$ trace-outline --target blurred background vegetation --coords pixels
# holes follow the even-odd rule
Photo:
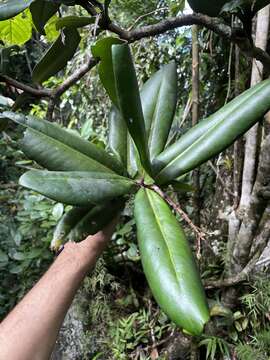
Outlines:
[[[121,221],[109,247],[98,263],[94,272],[86,279],[76,302],[76,309],[83,315],[80,319],[83,329],[81,335],[82,346],[72,355],[62,349],[62,359],[191,359],[190,339],[179,332],[154,303],[141,268],[134,223],[128,206],[121,217]],[[66,209],[61,205],[18,186],[18,177],[30,163],[18,148],[18,143],[21,136],[21,129],[11,124],[0,135],[0,319],[4,317],[44,272],[55,257],[49,249],[53,228]],[[201,339],[196,339],[196,348],[202,359],[267,359],[270,355],[270,334],[268,330],[270,302],[270,285],[260,277],[244,285],[238,302],[229,316],[216,318],[215,331],[208,330]],[[138,76],[142,83],[163,64],[173,59],[177,62],[179,87],[178,106],[172,136],[178,136],[191,126],[190,98],[191,94],[191,28],[182,28],[157,37],[143,40],[132,45]],[[54,121],[78,133],[84,138],[95,142],[104,147],[106,143],[107,125],[110,103],[99,81],[97,71],[94,69],[74,86],[64,93],[54,112]],[[230,45],[208,30],[200,29],[199,38],[201,63],[200,70],[200,116],[204,117],[217,109],[234,96],[233,70],[227,66],[234,61]],[[218,221],[213,227],[213,209],[217,187],[217,172],[207,164],[202,166],[200,176],[201,192],[200,197],[203,228],[209,229],[213,237],[210,247],[206,252],[209,256],[202,258],[200,265],[203,278],[223,273],[226,254],[224,240],[220,231],[223,225]],[[111,16],[125,28],[152,23],[183,11],[183,2],[172,0],[148,1],[114,0],[111,5]],[[36,32],[23,47],[13,46],[0,52],[1,66],[6,66],[6,73],[26,83],[30,81],[32,69],[42,52],[51,44]],[[23,97],[12,87],[0,83],[0,109],[9,109],[14,102],[26,112],[41,117],[46,117],[47,106],[45,102]],[[84,60],[86,53],[98,37],[87,28],[82,31],[83,40],[73,62],[56,77],[51,78],[45,85],[49,87],[61,83],[67,74],[71,74]],[[192,193],[180,191],[172,194],[192,218],[193,214]],[[251,64],[241,57],[240,85],[243,90],[249,81]],[[232,165],[229,151],[217,160],[220,173],[229,173]],[[220,300],[220,290],[211,290],[207,296],[217,305]],[[83,11],[74,7],[63,10],[69,13]],[[195,241],[191,231],[186,228],[189,240]],[[56,36],[51,25],[52,40]],[[191,183],[191,178],[185,180]]]

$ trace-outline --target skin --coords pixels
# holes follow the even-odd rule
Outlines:
[[[60,329],[65,316],[79,287],[87,274],[94,266],[96,262],[112,235],[115,227],[116,221],[114,221],[101,231],[92,236],[88,236],[85,240],[80,243],[66,243],[64,249],[56,259],[49,269],[38,282],[4,320],[0,325],[0,360],[12,359],[13,360],[48,360],[52,352]]]

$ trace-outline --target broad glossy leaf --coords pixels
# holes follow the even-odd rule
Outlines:
[[[5,0],[0,2],[0,21],[9,19],[16,16],[30,6],[30,4],[34,1],[32,0]]]
[[[57,30],[61,29],[65,27],[72,27],[77,28],[86,26],[95,22],[95,18],[94,17],[80,16],[64,16],[66,17],[59,18],[56,22],[56,28]]]
[[[101,164],[78,151],[54,139],[32,129],[27,129],[20,144],[23,151],[27,157],[35,161],[40,165],[48,170],[65,171],[97,171],[107,173],[113,173],[113,171]]]
[[[197,125],[193,127],[183,135],[173,144],[164,150],[160,155],[155,158],[153,166],[156,172],[160,171],[167,164],[172,161],[198,139],[207,131],[212,127],[223,120],[238,108],[246,103],[253,94],[257,92],[260,88],[264,86],[263,82],[254,87],[244,92],[234,99],[210,116],[205,119],[199,121]]]
[[[173,145],[168,148],[155,159],[154,164],[155,171],[162,169],[155,178],[160,183],[166,183],[192,170],[204,162],[223,151],[242,135],[264,115],[270,108],[270,80],[266,80],[251,88],[236,98],[210,117],[197,125],[188,132]]]
[[[67,204],[78,206],[88,206],[92,204],[99,204],[131,192],[136,188],[135,183],[130,179],[114,174],[94,172],[80,172],[76,171],[68,172],[55,172],[36,170],[31,170],[22,175],[19,182],[23,186],[38,192],[54,200]]]
[[[32,34],[32,20],[31,15],[29,9],[26,9],[24,12],[19,14],[13,18],[6,20],[0,22],[0,39],[7,45],[21,45],[27,42],[31,38]],[[1,9],[0,12],[1,15]]]
[[[44,27],[48,20],[56,13],[59,8],[59,4],[55,4],[55,3],[44,0],[35,0],[35,1],[31,3],[30,8],[31,13],[33,22],[38,32],[44,35],[45,35]]]
[[[100,61],[98,68],[100,79],[110,98],[113,104],[118,108],[118,102],[116,93],[115,82],[112,63],[112,55],[111,48],[112,50],[112,45],[117,44],[121,44],[124,42],[119,39],[114,37],[108,37],[100,40],[96,42],[96,43],[91,49],[93,56],[101,60]]]
[[[49,19],[44,27],[45,35],[46,33],[46,38],[48,42],[53,42],[59,37],[60,33],[60,31],[56,29],[56,24],[59,18],[57,15],[58,14],[55,14]]]
[[[127,136],[128,136],[126,124],[122,117],[120,113],[115,106],[113,106],[109,115],[109,122],[108,143],[109,147],[124,167],[127,168]]]
[[[174,62],[173,62],[164,66],[152,76],[143,86],[141,92],[141,98],[142,106],[145,122],[146,133],[148,138],[148,144],[150,156],[150,161],[164,150],[172,123],[175,111],[177,98],[177,79],[176,66]]]
[[[112,58],[116,90],[119,107],[120,112],[127,125],[128,130],[134,141],[140,156],[141,162],[146,170],[150,172],[149,155],[148,153],[147,138],[139,90],[136,75],[130,50],[128,44],[112,45]]]
[[[65,214],[59,222],[54,232],[53,239],[51,243],[51,248],[56,251],[60,245],[68,241],[80,241],[86,238],[86,236],[95,234],[116,217],[118,212],[120,211],[123,206],[123,200],[112,200],[112,201],[89,208],[83,208],[75,207]]]
[[[65,67],[68,61],[72,58],[75,53],[81,39],[77,29],[73,28],[65,28],[54,43],[48,50],[39,62],[34,68],[32,77],[33,81],[37,83],[41,83],[49,78],[54,75]]]
[[[23,148],[26,154],[43,166],[50,170],[72,170],[83,171],[92,170],[110,172],[113,170],[122,174],[122,168],[118,161],[110,155],[104,150],[93,144],[77,136],[55,124],[29,116],[10,112],[4,112],[3,116],[17,123],[33,130],[27,133],[23,141]]]
[[[151,190],[141,189],[136,196],[135,203],[135,217],[137,226],[138,238],[143,268],[151,290],[155,299],[162,309],[169,317],[174,322],[180,327],[193,335],[201,335],[205,324],[209,319],[209,312],[199,274],[191,250],[183,232],[178,222],[165,201],[161,197]]]

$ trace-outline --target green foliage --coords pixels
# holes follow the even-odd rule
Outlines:
[[[0,8],[0,21],[9,19],[17,15],[27,8],[29,7],[29,5],[34,1],[32,0],[3,0],[5,1],[1,1]]]
[[[81,39],[79,34],[76,28],[68,28],[64,29],[52,46],[49,49],[36,66],[33,71],[33,75],[32,77],[34,82],[39,83],[43,82],[61,70],[66,66],[67,62],[73,57]]]
[[[241,297],[241,301],[245,308],[251,324],[252,328],[256,329],[257,328],[264,328],[269,321],[268,314],[270,306],[270,286],[269,282],[266,278],[262,277],[257,279],[252,286],[252,291],[246,294]]]
[[[60,172],[33,170],[25,173],[20,179],[20,184],[25,187],[36,191],[50,198],[66,204],[77,206],[89,206],[93,204],[100,204],[117,197],[133,192],[135,186],[134,182],[127,178],[122,177],[115,174],[94,172],[89,171],[81,172],[74,171],[70,172]]]
[[[214,336],[210,336],[200,341],[198,345],[199,347],[204,346],[206,347],[206,355],[205,360],[213,360],[217,359],[220,354],[223,358],[226,357],[230,358],[230,352],[229,347],[227,341],[222,338]]]
[[[68,211],[62,218],[58,224],[54,232],[53,238],[51,244],[51,249],[57,250],[60,245],[68,241],[75,241],[77,242],[85,239],[88,235],[92,235],[96,233],[104,227],[110,220],[114,218],[116,213],[118,213],[121,209],[124,202],[120,200],[118,201],[112,201],[101,205],[93,206],[89,208],[85,208],[75,207]]]
[[[5,45],[22,45],[30,39],[32,35],[32,20],[30,11],[28,9],[13,18],[6,20],[0,22],[0,40],[2,40]]]
[[[239,360],[252,360],[256,359],[261,360],[269,359],[270,355],[270,333],[268,329],[267,329],[257,333],[256,332],[252,340],[248,343],[241,343],[236,346],[236,352],[238,356]]]
[[[142,93],[147,105],[142,108],[141,97],[130,50],[127,44],[110,44],[105,48],[108,53],[108,69],[112,66],[117,99],[116,103],[119,107],[119,115],[124,119],[130,135],[135,144],[134,151],[138,151],[143,168],[137,168],[144,177],[143,181],[139,184],[127,178],[117,175],[103,164],[111,156],[93,147],[94,145],[72,136],[58,127],[30,118],[4,113],[3,117],[8,117],[28,127],[23,142],[24,152],[41,165],[53,171],[32,170],[21,177],[20,183],[60,202],[77,206],[88,206],[113,199],[131,192],[146,182],[150,186],[155,180],[160,183],[168,182],[193,169],[221,151],[257,121],[269,109],[269,81],[263,82],[240,96],[213,115],[211,125],[205,121],[187,134],[184,141],[189,142],[189,148],[179,154],[178,144],[176,158],[167,165],[152,179],[147,175],[153,173],[149,159],[149,146],[153,151],[153,156],[161,151],[166,144],[169,130],[175,109],[175,85],[161,89],[159,77],[162,71],[151,78],[146,84]],[[180,326],[193,335],[200,335],[209,316],[201,284],[190,250],[185,240],[181,229],[165,202],[151,189],[145,191],[150,196],[147,203],[143,189],[138,193],[136,203],[136,215],[141,253],[144,269],[151,288],[155,297],[166,313]],[[147,238],[153,238],[153,244],[158,244],[157,254],[162,253],[157,263],[153,256],[153,248],[144,245],[144,236],[147,232]],[[152,129],[156,129],[154,139],[163,140],[157,147],[152,140],[148,143]],[[173,77],[171,71],[175,67],[167,66],[162,70],[168,72],[166,78]],[[178,302],[178,298],[188,299],[189,313],[186,312],[186,305]],[[164,126],[164,114],[168,115],[167,127],[159,126],[161,121]],[[182,240],[177,252],[174,248],[177,238]],[[144,113],[147,113],[149,124],[147,134]],[[103,172],[97,171],[92,166],[105,168]],[[171,302],[164,298],[163,294],[170,294]],[[190,275],[182,278],[182,273]],[[150,117],[151,110],[156,114]],[[162,269],[160,274],[155,268]],[[109,59],[112,50],[112,61]],[[169,146],[165,151],[171,151]],[[248,116],[244,111],[248,109]],[[131,149],[127,145],[127,152]],[[167,227],[167,221],[171,227]],[[167,280],[167,274],[171,274]]]
[[[199,335],[203,330],[203,326],[209,319],[209,314],[198,272],[190,249],[183,232],[179,224],[166,203],[159,195],[150,190],[142,190],[137,193],[135,201],[135,213],[142,264],[150,287],[156,300],[169,317],[179,326],[192,335]],[[190,284],[197,284],[194,287]]]
[[[111,48],[113,44],[121,44],[122,42],[121,40],[115,37],[106,37],[96,42],[94,46],[92,46],[92,53],[95,58],[100,59],[100,63],[98,66],[99,75],[100,79],[110,98],[113,104],[117,107],[119,106],[118,104],[117,97],[116,93],[115,80],[113,72],[112,57]]]
[[[144,354],[143,348],[147,348],[152,342],[153,337],[157,341],[159,341],[167,330],[169,326],[166,322],[166,318],[163,314],[159,314],[159,317],[154,317],[150,312],[145,309],[141,309],[140,311],[132,313],[131,315],[119,319],[116,323],[112,322],[110,325],[110,336],[111,338],[108,344],[112,351],[114,359],[127,359],[127,355],[132,356],[139,345],[142,347],[141,354]],[[147,356],[143,359],[149,359]]]
[[[41,0],[36,0],[30,4],[30,10],[32,15],[32,19],[35,27],[39,33],[45,35],[44,27],[49,19],[56,13],[59,7],[59,5],[52,2]]]
[[[151,174],[151,170],[149,160],[149,149],[147,145],[147,138],[143,113],[140,97],[138,84],[131,53],[128,44],[121,45],[112,45],[112,59],[113,71],[115,78],[115,85],[119,108],[122,116],[127,126],[129,132],[137,148],[141,162],[147,172]]]

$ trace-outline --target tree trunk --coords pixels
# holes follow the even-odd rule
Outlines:
[[[192,29],[192,126],[194,126],[198,123],[199,115],[199,88],[200,84],[199,75],[199,55],[198,32],[198,26],[193,24]],[[193,196],[194,219],[194,223],[198,226],[200,226],[200,172],[198,167],[197,169],[193,171],[193,185],[196,190]]]
[[[233,210],[229,218],[229,228],[230,230],[228,244],[228,256],[227,273],[231,276],[240,272],[247,264],[250,259],[252,245],[256,237],[260,236],[261,227],[260,223],[264,217],[264,214],[267,206],[268,200],[264,199],[260,194],[263,186],[262,179],[270,171],[263,164],[267,163],[265,152],[269,151],[266,146],[261,148],[261,126],[258,124],[249,130],[245,137],[245,150],[240,204],[237,210]],[[269,12],[270,8],[268,5],[258,13],[257,20],[255,45],[265,50],[267,45],[269,25]],[[251,80],[251,86],[261,81],[263,74],[263,65],[255,60],[253,62]],[[260,153],[260,162],[259,158]]]

